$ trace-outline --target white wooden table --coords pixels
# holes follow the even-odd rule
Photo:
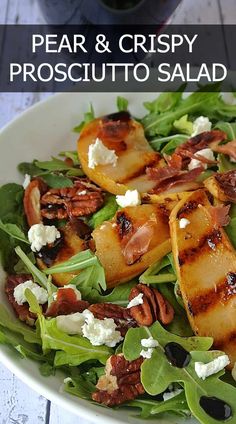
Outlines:
[[[0,385],[1,389],[0,400],[0,424],[89,424],[88,422],[76,416],[65,411],[34,392],[18,379],[4,367],[0,365]],[[173,23],[188,23],[193,24],[197,23],[214,24],[222,22],[227,23],[236,24],[236,9],[235,0],[183,0],[182,4],[176,13],[174,17]],[[17,23],[28,24],[43,23],[43,19],[38,8],[36,0],[0,0],[0,24],[7,23],[13,24]],[[50,95],[42,93],[0,93],[0,128],[22,111],[29,107],[40,100]]]

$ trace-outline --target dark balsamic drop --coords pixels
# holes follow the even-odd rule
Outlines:
[[[174,342],[170,342],[165,346],[164,351],[165,349],[165,354],[168,359],[172,365],[179,368],[183,368],[187,366],[190,363],[191,357],[190,353],[183,348],[180,344]]]
[[[215,419],[220,421],[224,421],[232,417],[232,410],[230,406],[226,403],[220,399],[213,397],[202,396],[199,401],[200,405],[205,412],[211,417]]]

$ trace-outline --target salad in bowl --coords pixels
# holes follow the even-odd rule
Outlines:
[[[8,345],[23,357],[38,361],[41,374],[49,376],[60,370],[64,375],[64,389],[67,393],[109,408],[128,408],[143,419],[154,418],[167,414],[187,418],[193,416],[202,423],[236,422],[236,309],[236,108],[233,97],[216,92],[199,90],[185,97],[182,92],[163,93],[154,101],[144,103],[148,113],[140,120],[131,115],[127,99],[117,97],[118,112],[96,118],[92,106],[74,132],[78,132],[78,142],[74,150],[59,152],[56,157],[20,163],[18,167],[23,176],[23,184],[9,183],[0,187],[0,244],[1,260],[6,276],[2,289],[15,315],[11,315],[4,305],[0,303],[0,342]]]

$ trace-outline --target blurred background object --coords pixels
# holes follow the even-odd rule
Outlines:
[[[84,23],[97,24],[161,24],[166,22],[170,17],[182,0],[53,0],[37,0],[42,11],[46,21],[50,24],[82,24]]]

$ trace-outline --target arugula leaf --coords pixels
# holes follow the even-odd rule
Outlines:
[[[101,292],[101,289],[106,290],[106,286],[105,273],[103,268],[97,259],[97,263],[87,268],[82,271],[75,277],[71,280],[70,284],[75,284],[78,288],[82,295],[82,297],[90,301],[94,301],[94,299],[98,297]]]
[[[172,382],[183,383],[188,406],[193,415],[202,423],[216,424],[217,421],[207,415],[201,407],[199,402],[201,396],[214,396],[220,398],[231,406],[234,413],[235,397],[236,391],[234,387],[218,379],[225,373],[223,371],[209,377],[205,380],[199,379],[195,371],[195,362],[199,362],[208,363],[223,353],[219,351],[206,351],[212,346],[213,338],[198,337],[182,338],[167,332],[158,322],[148,328],[144,327],[134,329],[130,329],[127,334],[123,346],[123,352],[127,360],[132,360],[136,359],[140,356],[141,346],[141,339],[151,337],[158,341],[160,346],[154,349],[151,359],[146,359],[141,366],[141,381],[146,392],[152,396],[158,395],[166,390]],[[175,342],[184,347],[187,351],[191,352],[191,360],[187,367],[183,368],[178,368],[171,365],[166,356],[163,349],[168,342]]]
[[[8,217],[10,213],[11,214],[18,215],[21,219],[22,224],[23,222],[22,215],[23,211],[23,207],[22,203],[24,191],[22,186],[14,183],[9,183],[0,187],[0,206],[1,204],[0,213],[0,219],[1,219],[5,222],[6,217]]]
[[[23,162],[18,165],[17,168],[20,173],[24,175],[27,174],[28,174],[32,177],[36,176],[41,173],[41,169],[36,166],[35,164],[36,160],[35,160],[31,162]]]
[[[25,341],[29,343],[41,344],[41,341],[35,330],[24,324],[19,320],[11,316],[10,314],[5,307],[1,304],[0,305],[0,324],[3,328],[8,330],[11,332],[22,335]]]
[[[20,247],[21,246],[17,246],[15,249],[15,251],[16,253],[25,265],[28,270],[33,277],[36,282],[44,288],[47,289],[47,278],[44,273],[39,270],[33,263],[28,256],[24,253]]]
[[[89,300],[94,303],[111,303],[126,307],[129,302],[128,298],[131,290],[137,283],[138,282],[134,280],[124,284],[117,286],[108,294],[102,295],[97,292],[93,291],[88,293],[87,298],[89,297]]]
[[[128,109],[128,105],[129,103],[127,99],[121,96],[117,96],[117,105],[118,111],[127,111]]]
[[[158,113],[163,113],[172,110],[180,101],[182,97],[182,92],[184,88],[184,86],[181,87],[183,88],[179,90],[181,91],[173,92],[169,92],[161,93],[154,101],[150,102],[146,102],[144,103],[144,107],[151,113],[157,114]]]
[[[229,141],[235,140],[236,138],[236,122],[231,123],[222,121],[221,121],[217,123],[214,128],[218,129],[225,132],[227,134],[228,140]]]
[[[209,116],[209,110],[212,116],[216,115],[216,105],[219,98],[219,92],[206,92],[196,91],[186,98],[182,100],[174,110],[169,110],[165,111],[159,115],[155,112],[152,111],[150,114],[145,116],[142,120],[143,125],[147,136],[151,136],[160,135],[167,136],[170,132],[173,126],[174,121],[180,119],[183,115],[190,114],[200,114]]]
[[[78,166],[80,165],[80,161],[79,160],[77,151],[76,150],[74,151],[63,151],[59,153],[59,157],[60,156],[71,159],[73,163],[74,166]]]
[[[80,252],[77,254],[72,256],[69,260],[62,262],[59,264],[46,269],[44,271],[45,274],[52,274],[64,272],[71,272],[84,269],[89,267],[98,263],[98,259],[90,250],[87,250]]]
[[[62,175],[58,175],[50,173],[51,174],[48,174],[40,175],[50,188],[60,188],[73,187],[73,181],[70,179]]]
[[[64,391],[70,394],[86,400],[91,400],[91,396],[94,391],[96,390],[96,386],[92,383],[84,379],[83,376],[78,376],[75,378],[70,378],[70,377],[64,380]]]
[[[149,418],[155,415],[166,412],[170,412],[176,415],[185,417],[190,414],[189,410],[185,395],[183,390],[183,392],[168,400],[164,401],[160,401],[149,399],[142,399],[138,398],[137,400],[132,401],[127,404],[128,406],[137,408],[141,409],[140,417],[144,419]]]
[[[174,121],[173,125],[175,129],[176,129],[181,133],[186,134],[190,136],[193,132],[193,124],[192,122],[188,120],[188,115],[186,114],[179,119],[175,121]]]
[[[62,160],[54,157],[52,157],[52,160],[48,161],[35,161],[35,164],[38,168],[52,172],[55,171],[59,171],[57,172],[68,170],[72,168]]]
[[[38,319],[40,328],[40,336],[41,334],[43,352],[46,353],[51,350],[56,350],[55,361],[55,365],[59,366],[63,364],[61,363],[75,366],[87,361],[93,359],[105,364],[108,357],[112,354],[113,350],[105,346],[93,346],[86,338],[79,336],[71,336],[58,329],[55,317],[49,320],[42,315],[38,315]]]
[[[226,172],[231,170],[236,169],[236,163],[231,162],[226,155],[222,154],[219,154],[218,157],[218,164],[219,172]]]
[[[154,150],[159,151],[162,149],[161,153],[171,154],[176,148],[177,147],[184,142],[189,139],[189,137],[183,134],[175,134],[165,137],[163,137],[153,138],[149,141],[151,146]],[[163,144],[165,146],[162,148]]]
[[[79,133],[80,133],[85,125],[95,119],[95,115],[94,110],[92,104],[90,104],[90,108],[88,112],[84,113],[84,120],[79,124],[75,127],[73,129],[74,132]]]
[[[141,343],[141,339],[147,338],[151,336],[163,347],[169,342],[174,342],[179,344],[189,351],[198,350],[208,350],[212,346],[213,340],[211,337],[196,337],[196,336],[185,338],[179,336],[171,333],[164,329],[158,321],[150,327],[142,327],[129,329],[126,335],[123,345],[123,352],[126,359],[131,361],[136,359],[140,357],[140,353],[142,349]],[[162,391],[166,390],[164,388]],[[169,384],[172,382],[171,380]]]
[[[116,197],[113,195],[108,194],[105,198],[105,202],[103,207],[98,211],[93,214],[89,221],[89,225],[94,228],[95,228],[101,224],[105,221],[110,220],[115,214],[118,209],[118,205],[116,201]]]
[[[30,244],[28,240],[22,230],[15,224],[8,223],[4,224],[0,218],[0,229],[12,237],[24,243],[29,244]]]

